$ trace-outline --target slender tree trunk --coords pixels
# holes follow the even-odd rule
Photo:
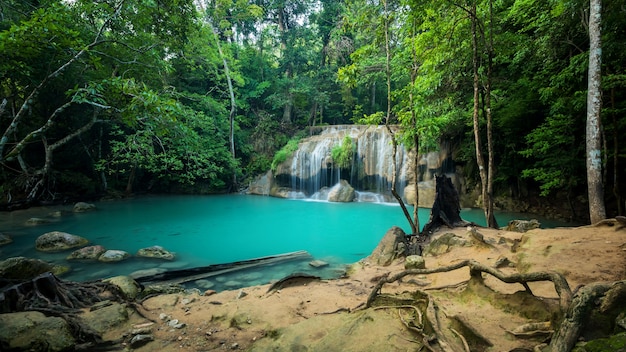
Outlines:
[[[414,180],[413,184],[415,191],[415,199],[413,213],[413,221],[416,230],[415,234],[419,234],[420,225],[419,218],[419,150],[420,152],[419,143],[419,135],[417,123],[418,122],[414,104],[415,99],[414,94],[415,85],[419,68],[419,63],[417,59],[417,55],[415,45],[413,45],[412,56],[411,79],[411,88],[409,92],[409,97],[411,116],[411,120],[412,128],[414,128],[413,135],[413,142],[415,149],[413,164]],[[416,33],[415,22],[412,27],[412,34],[414,39]]]
[[[233,160],[237,159],[236,158],[234,138],[234,121],[236,113],[236,102],[234,94],[234,90],[230,73],[229,67],[225,56],[221,46],[219,38],[215,30],[212,31],[214,35],[218,52],[222,60],[224,68],[224,72],[227,80],[229,95],[231,104],[231,108],[229,114],[229,140],[230,150]],[[237,170],[233,170],[232,180],[233,186],[236,190],[237,186]]]
[[[591,223],[596,223],[606,218],[606,214],[604,200],[604,192],[602,180],[601,137],[601,119],[600,115],[602,102],[601,95],[601,0],[590,0],[589,31],[590,46],[589,53],[588,87],[587,104],[586,143],[586,159],[588,188],[589,210],[590,219]]]
[[[384,27],[385,35],[385,42],[386,62],[385,66],[387,90],[387,110],[385,120],[385,125],[391,136],[392,142],[392,161],[393,165],[392,170],[392,178],[391,193],[398,202],[401,207],[404,214],[411,227],[412,234],[418,234],[419,230],[416,226],[402,199],[396,190],[397,168],[396,155],[397,157],[397,139],[390,125],[391,113],[391,70],[390,66],[391,62],[390,36],[389,29],[389,21],[388,4],[386,0],[384,2],[385,29]]]
[[[477,163],[481,180],[481,193],[486,219],[489,219],[488,207],[489,199],[487,188],[487,172],[485,168],[485,162],[482,150],[482,145],[480,136],[479,113],[480,106],[479,103],[480,96],[479,91],[479,77],[478,68],[479,70],[477,23],[476,1],[473,0],[469,15],[471,22],[472,50],[473,80],[473,88],[474,92],[473,97],[473,126]]]
[[[494,152],[492,130],[491,90],[492,80],[493,52],[493,31],[492,0],[488,2],[490,6],[489,33],[489,41],[487,53],[488,55],[488,59],[487,76],[485,90],[485,98],[487,127],[488,161],[487,189],[486,210],[486,215],[487,225],[492,228],[499,228],[494,214],[493,181],[495,175],[495,169]]]

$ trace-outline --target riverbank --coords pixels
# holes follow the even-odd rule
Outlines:
[[[401,272],[405,266],[401,259],[386,267],[376,266],[365,259],[352,266],[347,277],[334,280],[292,282],[276,290],[269,290],[269,284],[208,295],[162,295],[145,300],[140,307],[147,320],[135,314],[127,324],[109,332],[108,337],[119,336],[133,324],[153,322],[151,330],[155,339],[136,351],[189,351],[230,350],[275,351],[397,351],[414,350],[425,343],[436,345],[436,341],[427,342],[417,330],[424,327],[427,312],[419,313],[410,306],[423,309],[425,299],[436,302],[442,330],[448,340],[463,345],[450,331],[454,330],[467,337],[469,346],[477,346],[475,350],[492,351],[529,350],[545,341],[558,325],[558,295],[552,282],[528,282],[532,295],[520,284],[506,284],[490,275],[484,275],[484,286],[480,287],[471,284],[467,268],[432,274],[407,276],[403,280],[385,285],[377,302],[386,308],[363,309],[374,287],[381,277]],[[588,226],[573,228],[537,229],[524,234],[490,229],[479,229],[485,244],[453,246],[439,254],[425,256],[427,269],[432,269],[471,259],[490,267],[507,262],[499,271],[506,274],[554,271],[564,276],[572,290],[597,282],[617,281],[626,279],[626,231],[612,226]],[[527,323],[549,322],[546,330],[515,337],[514,331]],[[464,228],[440,230],[435,237],[450,233],[469,244],[472,240],[471,234]],[[184,328],[176,329],[168,326],[166,322],[172,318],[184,324]],[[405,305],[407,309],[390,308],[391,305]],[[583,331],[582,339],[590,338]]]

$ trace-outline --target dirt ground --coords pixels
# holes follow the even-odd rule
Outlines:
[[[459,348],[481,351],[528,351],[545,340],[554,325],[550,323],[558,310],[558,296],[552,282],[529,283],[532,295],[520,284],[506,284],[484,273],[484,286],[467,283],[470,277],[468,267],[444,273],[406,276],[399,282],[385,284],[373,308],[363,309],[373,288],[381,276],[404,271],[404,258],[386,267],[371,265],[366,258],[350,267],[347,277],[334,280],[296,280],[268,293],[269,285],[258,286],[208,295],[163,295],[147,299],[142,304],[144,318],[136,314],[131,318],[131,324],[150,323],[155,339],[135,351],[203,351],[226,350],[275,351],[406,351],[429,350],[434,341],[425,318],[428,310],[440,320],[441,330],[452,343],[448,349],[454,351]],[[478,228],[478,232],[484,236],[484,243],[451,247],[448,252],[435,256],[425,256],[427,270],[450,265],[469,258],[492,268],[497,265],[504,274],[555,271],[565,276],[572,290],[593,282],[622,280],[626,278],[626,230],[610,226],[588,226],[573,228],[538,229],[524,233]],[[432,239],[450,233],[472,242],[467,228],[447,229],[443,227]],[[529,323],[544,323],[547,331],[526,331],[516,334],[520,327]],[[172,328],[167,322],[176,318],[183,328]],[[119,337],[120,330],[110,332]],[[401,305],[405,308],[392,308]]]

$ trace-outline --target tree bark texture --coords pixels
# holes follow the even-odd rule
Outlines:
[[[471,223],[463,220],[460,216],[460,203],[458,193],[454,187],[450,178],[444,175],[436,176],[436,189],[435,200],[432,207],[429,220],[425,225],[421,233],[424,237],[430,235],[443,225],[445,225],[451,228],[467,225]]]
[[[602,55],[601,48],[601,0],[590,0],[589,31],[590,46],[589,51],[588,85],[587,104],[586,143],[586,159],[588,190],[589,210],[590,220],[592,224],[600,221],[606,218],[606,214],[604,202],[604,192],[602,180],[601,137],[601,123],[600,114],[602,102],[601,95],[601,59]]]

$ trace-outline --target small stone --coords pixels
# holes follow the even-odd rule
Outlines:
[[[180,341],[182,341],[183,337],[182,336],[178,336],[177,340]]]
[[[164,313],[162,313],[159,315],[159,319],[162,320],[169,320],[171,317],[168,315]]]
[[[181,300],[181,304],[186,305],[187,305],[194,302],[195,300],[195,298],[184,298]]]
[[[404,265],[405,269],[423,269],[426,267],[424,258],[421,256],[415,255],[411,255],[406,257]]]
[[[310,262],[309,261],[309,265],[313,267],[318,268],[324,267],[329,265],[328,263],[321,260],[314,260]]]
[[[504,256],[500,256],[496,261],[495,266],[496,268],[500,268],[508,266],[512,266],[513,263],[506,257]]]
[[[154,337],[151,335],[143,334],[141,335],[137,335],[132,338],[130,342],[130,347],[133,348],[137,348],[142,346],[154,340]]]
[[[168,325],[172,327],[178,324],[179,322],[179,320],[177,319],[173,319],[168,321]]]
[[[238,349],[239,345],[239,344],[235,342],[235,344],[234,342],[231,346],[231,349],[235,350]]]
[[[240,299],[248,295],[245,291],[241,290],[240,290],[237,296],[237,299]]]
[[[203,295],[205,296],[209,296],[213,295],[217,293],[217,291],[213,290],[206,290]]]

